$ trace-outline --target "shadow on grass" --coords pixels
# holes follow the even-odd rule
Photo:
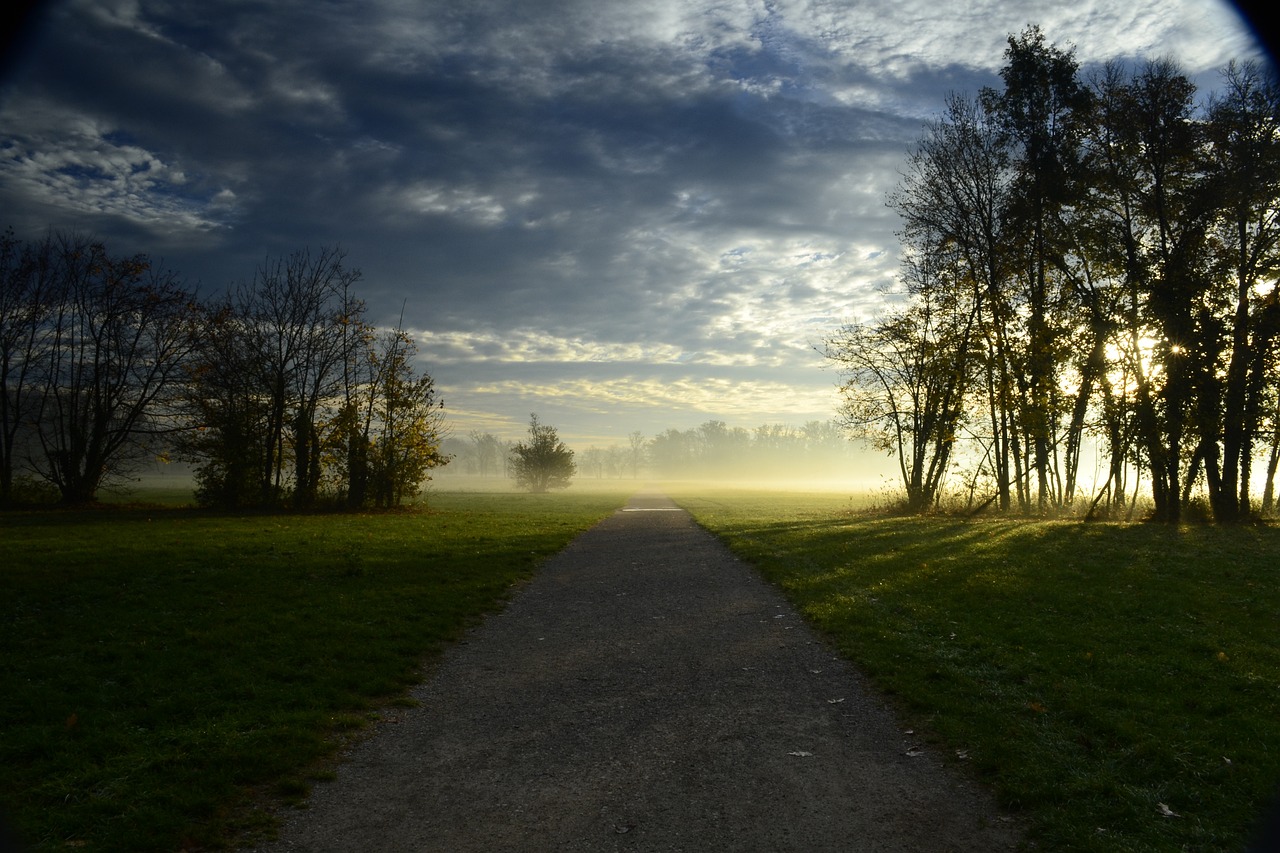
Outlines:
[[[773,518],[764,503],[690,503],[697,518],[785,591],[813,623],[924,725],[994,784],[1006,803],[1027,810],[1037,822],[1040,842],[1052,849],[1240,849],[1280,779],[1280,650],[1274,641],[1280,618],[1280,588],[1273,573],[1280,562],[1280,531],[1264,528],[1161,528],[1152,526],[811,514],[807,517]]]

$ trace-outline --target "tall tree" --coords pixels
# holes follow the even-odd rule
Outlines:
[[[0,237],[0,507],[12,502],[15,474],[21,467],[21,458],[30,452],[43,401],[48,337],[44,332],[47,319],[53,308],[56,258],[54,238],[50,235],[41,241],[29,243],[18,239],[9,228]]]
[[[345,266],[345,252],[325,247],[316,253],[305,250],[260,264],[251,282],[237,285],[212,312],[213,324],[193,377],[192,397],[206,435],[193,449],[207,466],[209,493],[221,495],[218,503],[276,505],[290,499],[295,507],[314,505],[321,483],[323,450],[329,438],[322,431],[339,423],[324,410],[342,396],[350,399],[358,348],[369,346],[369,331],[362,322],[364,307],[352,291],[361,271]],[[240,495],[242,469],[252,460],[255,495]]]
[[[1226,285],[1222,297],[1227,352],[1224,384],[1204,387],[1200,393],[1222,393],[1220,425],[1213,425],[1221,434],[1221,467],[1218,471],[1214,452],[1203,452],[1214,518],[1228,523],[1251,514],[1250,482],[1255,445],[1268,393],[1275,391],[1271,374],[1280,322],[1280,298],[1275,280],[1280,269],[1280,89],[1274,76],[1255,63],[1233,64],[1224,72],[1225,91],[1211,103],[1206,125],[1209,180],[1214,181],[1220,212],[1212,237],[1219,279]],[[1211,434],[1203,435],[1206,444],[1216,438]]]
[[[47,347],[42,409],[37,432],[41,451],[34,467],[60,491],[63,504],[92,502],[103,483],[128,476],[140,460],[155,451],[159,439],[175,430],[171,406],[187,360],[196,345],[195,298],[175,273],[156,269],[146,256],[111,257],[102,244],[84,238],[64,235],[55,238],[56,288],[44,331]]]
[[[1197,310],[1208,285],[1205,250],[1211,210],[1202,180],[1200,148],[1203,129],[1193,120],[1195,87],[1171,60],[1149,61],[1129,85],[1125,114],[1117,117],[1133,137],[1131,170],[1138,177],[1136,199],[1141,227],[1137,275],[1132,284],[1136,304],[1130,331],[1135,356],[1141,359],[1148,348],[1140,339],[1150,339],[1149,367],[1138,393],[1138,422],[1151,473],[1156,521],[1179,522],[1185,497],[1183,465],[1193,454],[1193,429],[1198,410],[1195,392],[1197,377],[1205,378],[1204,363],[1216,357],[1216,344],[1201,348],[1203,326],[1197,322],[1209,318]]]
[[[945,286],[958,291],[945,298],[972,300],[981,349],[968,348],[967,353],[978,359],[991,445],[987,455],[994,463],[998,505],[1007,512],[1012,506],[1012,490],[1016,485],[1022,497],[1023,474],[1016,414],[1015,378],[1017,373],[1020,316],[1012,303],[1010,241],[1006,233],[1012,174],[1010,146],[989,103],[953,94],[947,96],[942,117],[928,126],[916,150],[910,155],[903,183],[889,196],[889,204],[903,217],[902,244],[910,262],[904,266],[913,294]],[[929,269],[948,265],[952,273],[946,277],[927,274]]]
[[[1017,236],[1015,271],[1022,284],[1021,293],[1026,312],[1026,350],[1020,378],[1023,404],[1022,422],[1033,454],[1032,462],[1037,482],[1037,504],[1042,511],[1052,502],[1061,503],[1062,487],[1052,481],[1050,456],[1057,444],[1058,380],[1062,327],[1055,323],[1054,259],[1063,253],[1063,237],[1057,225],[1061,211],[1077,194],[1080,144],[1090,116],[1091,95],[1077,78],[1078,65],[1072,52],[1047,44],[1040,28],[1032,26],[1017,37],[1009,37],[1002,74],[1003,91],[985,90],[983,100],[997,117],[1016,152],[1016,174],[1007,215],[1011,221],[1005,237]]]

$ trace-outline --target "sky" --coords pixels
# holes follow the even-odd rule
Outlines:
[[[53,228],[97,235],[117,254],[146,252],[212,295],[251,277],[259,263],[301,249],[340,246],[358,270],[371,321],[412,331],[456,436],[478,430],[518,439],[533,411],[573,446],[622,444],[629,433],[691,428],[712,419],[743,427],[831,419],[838,405],[836,379],[817,349],[843,323],[873,316],[898,288],[897,219],[884,200],[900,179],[906,156],[948,94],[997,85],[1008,36],[1038,23],[1050,43],[1070,47],[1086,72],[1109,59],[1175,58],[1207,94],[1227,60],[1266,57],[1236,7],[1219,0],[366,0],[72,0],[46,4],[6,56],[0,81],[0,225],[34,238]]]

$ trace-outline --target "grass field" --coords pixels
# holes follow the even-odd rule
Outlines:
[[[476,491],[430,495],[428,512],[314,515],[220,515],[136,504],[181,502],[173,495],[137,493],[130,509],[0,514],[0,808],[31,850],[172,850],[217,845],[269,829],[272,820],[262,805],[301,798],[314,780],[328,775],[323,759],[388,705],[405,701],[404,688],[420,679],[422,662],[493,607],[544,559],[626,500],[621,488],[536,496]]]
[[[1280,531],[1266,528],[1231,529],[1071,523],[889,518],[853,513],[848,496],[675,492],[671,495],[783,590],[813,623],[900,703],[914,726],[994,785],[1004,803],[1026,815],[1043,849],[1075,851],[1235,851],[1242,850],[1280,781]]]
[[[128,509],[0,514],[0,804],[34,849],[171,850],[219,845],[270,831],[269,804],[302,799],[336,747],[404,698],[433,653],[495,606],[544,559],[622,502],[635,483],[586,483],[562,494],[528,497],[461,480],[429,496],[427,512],[348,515],[221,515],[174,508],[181,496],[141,491]],[[1078,851],[1239,851],[1280,777],[1280,531],[894,518],[864,514],[868,499],[835,493],[752,491],[673,485],[668,492],[786,592],[808,618],[901,704],[909,726],[994,787],[1007,805],[1026,815],[1040,849]]]

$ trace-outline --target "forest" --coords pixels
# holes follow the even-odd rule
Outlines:
[[[836,330],[825,343],[825,356],[841,370],[842,419],[854,433],[897,458],[907,510],[924,511],[937,505],[949,481],[970,508],[1049,516],[1070,513],[1088,518],[1132,518],[1140,495],[1150,500],[1149,519],[1170,524],[1198,517],[1233,524],[1272,510],[1280,444],[1280,380],[1276,368],[1280,307],[1276,278],[1280,254],[1280,92],[1272,69],[1255,63],[1232,63],[1222,71],[1222,86],[1204,101],[1173,59],[1158,59],[1130,69],[1117,61],[1086,77],[1071,50],[1052,44],[1033,26],[1008,40],[1001,88],[952,94],[916,145],[888,204],[901,215],[902,293],[892,311]],[[1089,447],[1102,459],[1095,482],[1084,460]]]

